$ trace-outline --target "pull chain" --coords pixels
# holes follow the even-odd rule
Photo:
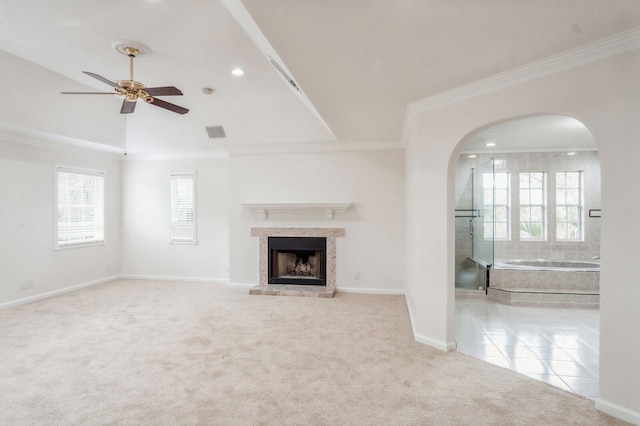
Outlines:
[[[127,114],[124,114],[124,156],[127,156]]]

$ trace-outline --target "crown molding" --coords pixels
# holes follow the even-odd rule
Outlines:
[[[67,149],[83,149],[108,154],[123,154],[124,150],[119,147],[89,141],[60,135],[30,128],[19,126],[4,122],[0,122],[0,139],[9,142],[14,142],[48,148]]]
[[[600,60],[635,50],[640,48],[640,27],[634,28],[558,54],[550,56],[544,59],[522,66],[431,96],[410,103],[407,108],[401,140],[403,147],[412,133],[416,115],[431,110],[453,103],[468,99],[504,88],[550,75]]]
[[[177,160],[216,159],[226,159],[239,156],[273,155],[290,154],[307,154],[344,152],[405,149],[399,142],[312,142],[310,143],[252,144],[242,144],[234,146],[229,145],[206,151],[178,152],[148,153],[143,152],[135,153],[129,152],[125,158],[129,161],[154,161]]]
[[[157,161],[180,160],[220,159],[228,159],[228,153],[220,148],[215,150],[184,152],[165,152],[157,153],[143,152],[133,153],[129,152],[125,158],[130,161]]]
[[[233,147],[227,145],[226,149],[230,156],[257,155],[299,154],[311,153],[345,152],[358,151],[405,149],[399,142],[312,142],[310,143],[291,143],[275,144],[253,145],[240,145]]]

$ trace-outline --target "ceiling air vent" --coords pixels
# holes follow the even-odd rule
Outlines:
[[[204,128],[206,129],[208,135],[210,139],[217,138],[226,138],[226,134],[224,130],[223,126],[209,126]]]
[[[274,67],[285,79],[288,83],[292,85],[295,90],[300,91],[300,89],[293,79],[282,67],[282,66],[269,56],[269,60],[270,62]]]

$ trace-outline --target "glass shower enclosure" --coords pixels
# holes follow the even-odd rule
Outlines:
[[[494,242],[495,236],[494,215],[495,183],[494,160],[491,158],[483,161],[464,164],[459,163],[457,175],[456,190],[457,207],[455,212],[456,242],[456,269],[455,280],[456,288],[480,290],[486,291],[489,277],[489,271],[494,262]]]

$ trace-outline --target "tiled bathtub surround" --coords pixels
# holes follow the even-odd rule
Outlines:
[[[537,306],[567,308],[599,309],[599,271],[561,270],[492,269],[491,273],[491,283],[487,293],[489,300],[514,306]]]
[[[599,293],[599,271],[557,271],[533,270],[511,269],[493,269],[491,272],[491,287],[518,289],[529,289],[533,288],[541,290],[547,290],[551,289],[560,290],[572,290],[594,292]]]
[[[308,296],[319,297],[334,297],[336,290],[336,237],[345,237],[345,228],[283,228],[251,227],[251,236],[259,238],[259,285],[249,290],[250,294],[267,295]],[[326,286],[273,284],[268,284],[268,237],[326,237]]]

